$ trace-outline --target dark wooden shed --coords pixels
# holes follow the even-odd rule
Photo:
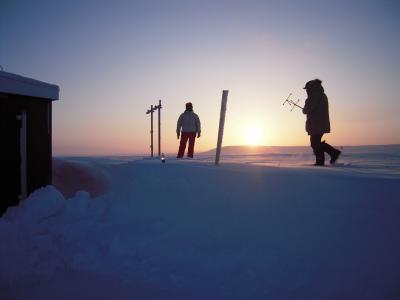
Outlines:
[[[6,211],[9,206],[17,205],[19,200],[26,198],[34,190],[52,183],[52,101],[59,99],[59,87],[54,85],[6,72],[0,71],[0,139],[1,143],[0,150],[0,173],[0,215]]]

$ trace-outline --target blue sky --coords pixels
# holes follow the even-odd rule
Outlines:
[[[150,122],[144,112],[161,98],[164,104],[162,115],[164,150],[174,152],[177,146],[175,134],[176,119],[183,110],[185,101],[192,101],[203,123],[203,137],[196,142],[198,150],[206,150],[215,146],[222,89],[230,89],[224,144],[244,144],[250,127],[262,130],[262,145],[308,145],[308,138],[304,130],[304,117],[299,111],[291,113],[280,104],[290,92],[303,103],[305,96],[303,88],[305,82],[316,77],[321,78],[330,102],[332,133],[326,136],[334,145],[400,143],[399,93],[400,65],[399,5],[397,1],[51,1],[3,1],[0,5],[0,64],[6,71],[57,84],[61,91],[61,100],[54,103],[53,125],[55,154],[111,154],[148,152]]]

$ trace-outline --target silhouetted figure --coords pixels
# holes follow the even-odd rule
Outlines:
[[[187,155],[188,158],[193,158],[194,149],[196,134],[197,132],[197,137],[199,138],[201,134],[201,124],[198,115],[193,112],[193,105],[189,101],[186,105],[186,110],[180,116],[177,123],[177,127],[176,131],[178,140],[181,135],[180,145],[178,153],[177,158],[182,158],[184,154],[187,142],[189,139],[189,145]]]
[[[325,157],[324,152],[328,153],[331,157],[330,161],[331,165],[335,163],[341,153],[338,149],[336,149],[324,141],[320,142],[324,133],[329,133],[330,131],[329,109],[328,104],[328,99],[321,84],[323,82],[317,78],[306,83],[305,87],[307,94],[307,98],[302,112],[307,115],[306,126],[306,130],[310,137],[311,146],[316,157],[316,161],[315,165],[323,166],[325,162]]]

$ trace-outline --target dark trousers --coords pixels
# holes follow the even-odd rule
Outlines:
[[[187,142],[189,139],[189,145],[187,155],[188,157],[193,158],[195,141],[196,136],[196,132],[182,132],[181,135],[180,144],[178,153],[177,158],[182,158],[184,154]]]
[[[324,141],[321,142],[321,141],[323,134],[315,134],[317,135],[312,135],[310,136],[310,140],[311,146],[316,157],[316,164],[319,165],[323,165],[325,161],[325,157],[324,152],[328,153],[331,157],[339,152],[340,151],[336,149]]]

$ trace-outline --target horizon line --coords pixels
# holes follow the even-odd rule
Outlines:
[[[146,157],[150,156],[149,153],[137,152],[138,153],[131,152],[133,153],[120,153],[106,154],[108,153],[100,154],[81,153],[73,154],[64,154],[66,153],[54,154],[52,156],[53,158],[62,157],[101,157],[112,156],[116,157],[139,156],[146,156]],[[308,145],[290,145],[292,146],[287,145],[283,146],[277,145],[244,145],[237,144],[235,145],[228,145],[222,146],[222,148],[231,147],[243,147],[254,148],[261,147],[278,148],[276,147],[284,148],[307,147],[311,147]],[[370,147],[377,146],[400,146],[400,143],[394,143],[390,144],[358,144],[337,146],[342,148],[347,147],[367,147],[372,146]],[[211,149],[197,152],[199,154],[203,154],[214,150],[217,148],[211,148]],[[168,155],[173,154],[177,154],[174,152],[161,152]],[[153,157],[159,157],[155,153]]]

